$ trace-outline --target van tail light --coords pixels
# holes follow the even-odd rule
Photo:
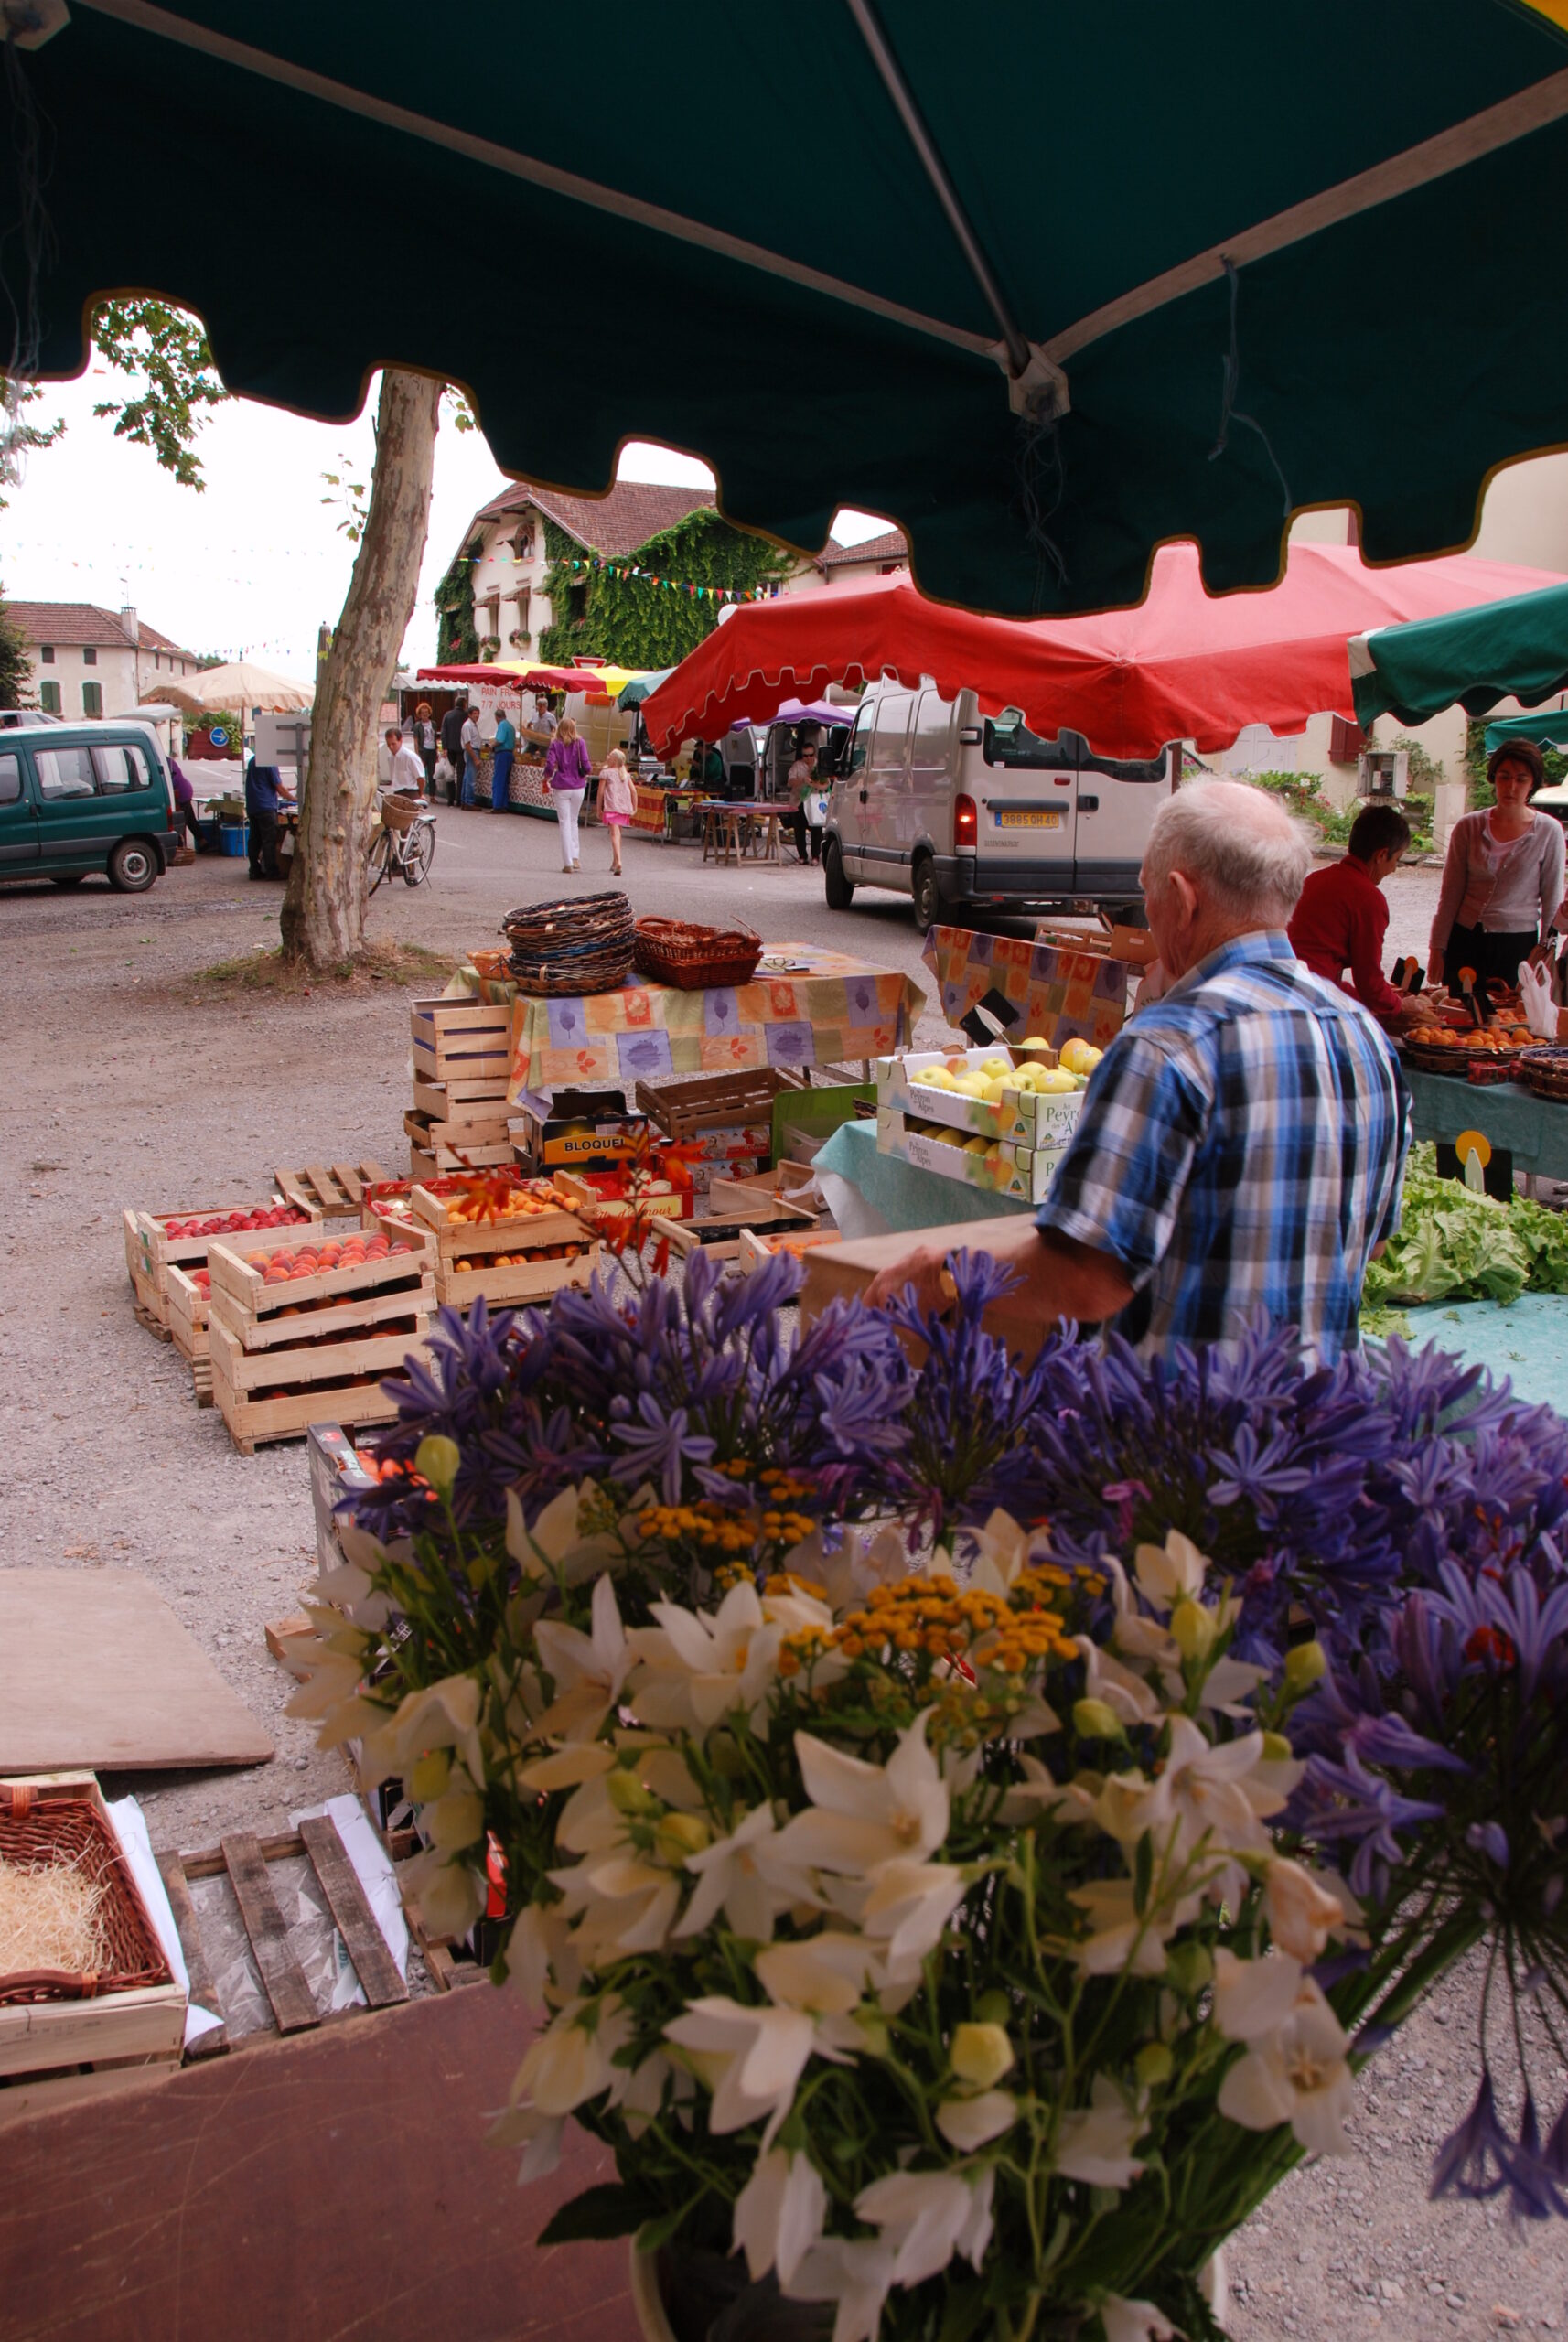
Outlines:
[[[967,794],[961,793],[954,799],[954,844],[957,849],[975,849],[978,842],[978,814],[974,800]]]

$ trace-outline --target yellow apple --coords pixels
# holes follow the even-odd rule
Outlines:
[[[1087,1075],[1098,1065],[1103,1053],[1083,1037],[1075,1037],[1065,1042],[1059,1053],[1059,1064],[1071,1073]]]
[[[1036,1086],[1040,1092],[1053,1094],[1073,1092],[1079,1086],[1079,1082],[1069,1071],[1060,1067],[1045,1070]]]

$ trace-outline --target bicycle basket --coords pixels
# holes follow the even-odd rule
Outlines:
[[[381,800],[381,811],[382,823],[385,828],[405,834],[413,826],[422,809],[422,799],[415,793],[387,794]]]

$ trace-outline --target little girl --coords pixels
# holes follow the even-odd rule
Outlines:
[[[612,876],[623,876],[620,831],[631,822],[636,808],[635,791],[624,753],[617,747],[609,751],[600,773],[599,813],[608,832],[612,849]]]

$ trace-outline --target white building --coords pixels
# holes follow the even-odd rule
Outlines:
[[[197,657],[141,620],[134,607],[113,612],[92,605],[15,601],[6,602],[7,615],[22,632],[30,659],[30,694],[41,712],[70,720],[124,715],[140,704],[156,701],[160,678],[176,680],[198,670]]]

